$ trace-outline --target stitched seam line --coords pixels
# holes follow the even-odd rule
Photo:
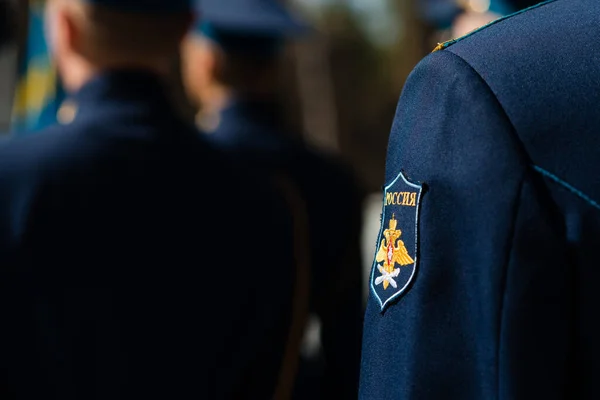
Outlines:
[[[496,104],[501,111],[502,116],[508,121],[511,127],[511,134],[514,140],[519,146],[519,154],[526,162],[526,164],[531,164],[529,156],[519,136],[517,135],[515,127],[502,104],[499,100],[494,92],[487,82],[475,68],[468,63],[465,59],[450,50],[443,53],[450,54],[460,61],[464,65],[471,71],[476,75],[480,82],[490,93],[494,99]]]
[[[498,400],[500,397],[500,360],[502,331],[504,312],[504,307],[507,294],[506,293],[508,274],[513,252],[515,247],[515,243],[517,226],[517,221],[520,211],[522,200],[524,186],[526,181],[527,171],[524,171],[515,200],[512,222],[509,238],[510,238],[509,246],[505,263],[504,274],[501,284],[502,295],[498,319],[498,343],[496,351],[496,364],[497,386],[496,391]]]
[[[483,87],[487,89],[492,96],[503,117],[509,124],[512,137],[514,142],[518,145],[517,154],[521,159],[525,161],[523,167],[523,177],[516,196],[511,230],[507,242],[508,249],[506,259],[503,263],[504,269],[500,284],[501,297],[497,319],[498,323],[498,329],[497,336],[498,344],[496,350],[496,387],[497,399],[500,395],[500,339],[502,336],[502,325],[508,276],[508,271],[510,264],[511,256],[514,246],[514,238],[516,230],[516,220],[518,216],[527,167],[531,162],[527,153],[524,145],[517,134],[516,129],[503,106],[491,88],[481,74],[464,59],[450,50],[444,53],[450,54],[471,71],[479,80]]]
[[[538,166],[533,165],[533,169],[539,173],[565,188],[569,191],[577,196],[595,208],[600,209],[600,203],[594,200],[590,197],[581,191],[555,175],[548,171]]]
[[[489,27],[516,16],[526,12],[543,6],[556,1],[557,0],[548,0],[543,2],[529,7],[511,14],[501,17],[482,26],[478,28],[473,31],[468,33],[463,36],[449,41],[442,44],[442,48],[440,49],[445,49],[462,40],[468,38],[477,33]]]

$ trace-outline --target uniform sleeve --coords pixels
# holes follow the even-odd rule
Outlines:
[[[382,308],[374,288],[377,269],[372,274],[365,323],[360,391],[360,399],[483,399],[560,398],[566,353],[566,326],[556,322],[568,317],[568,303],[565,299],[568,282],[560,224],[547,201],[538,177],[531,170],[527,156],[510,121],[489,86],[468,63],[448,50],[432,54],[422,61],[410,75],[400,99],[390,137],[386,168],[386,185],[390,185],[402,172],[412,182],[422,184],[425,190],[418,205],[418,219],[415,237],[417,251],[416,270],[406,291]],[[384,205],[384,223],[388,205]]]

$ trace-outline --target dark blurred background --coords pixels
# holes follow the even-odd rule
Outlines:
[[[438,42],[452,38],[497,16],[490,12],[490,0],[285,0],[287,4],[314,25],[314,32],[302,41],[290,43],[285,64],[281,70],[287,84],[282,90],[282,99],[288,106],[289,123],[313,145],[338,153],[351,165],[370,195],[364,206],[364,242],[365,272],[370,268],[381,207],[380,192],[383,181],[387,140],[397,101],[405,80],[416,63],[433,49]],[[52,68],[43,37],[43,0],[0,0],[11,3],[16,14],[2,20],[2,27],[18,26],[17,33],[8,45],[3,47],[0,56],[0,133],[21,135],[55,122],[56,112],[64,96]],[[181,105],[182,113],[191,118],[193,113],[181,90],[178,75],[173,74],[173,96]],[[471,15],[459,27],[456,22],[459,15]]]

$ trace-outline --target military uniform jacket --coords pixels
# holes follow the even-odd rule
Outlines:
[[[198,136],[197,130],[176,117],[158,77],[139,71],[116,71],[104,73],[85,85],[63,109],[63,125],[12,141],[0,148],[0,388],[3,399],[119,399],[142,398],[270,399],[275,385],[288,330],[292,291],[290,221],[283,206],[253,179]],[[257,203],[251,192],[262,199]]]
[[[600,397],[597,378],[600,373],[599,333],[600,275],[600,133],[600,55],[596,38],[600,32],[600,5],[592,0],[556,1],[546,3],[496,22],[456,42],[443,44],[415,68],[402,91],[389,142],[381,233],[378,239],[365,324],[360,399],[594,399]]]
[[[221,114],[219,127],[209,135],[215,144],[258,170],[288,181],[295,186],[307,209],[310,252],[310,312],[321,320],[321,341],[322,347],[319,359],[304,360],[300,367],[296,394],[297,398],[315,398],[316,394],[306,388],[317,386],[316,392],[324,398],[355,399],[358,383],[363,307],[361,261],[360,257],[361,207],[362,196],[360,188],[351,173],[339,162],[332,157],[321,153],[286,135],[282,112],[277,104],[270,101],[243,98],[233,101]]]

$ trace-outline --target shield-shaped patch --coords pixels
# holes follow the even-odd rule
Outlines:
[[[424,186],[409,182],[401,171],[396,178],[384,190],[383,207],[380,232],[378,238],[375,258],[370,279],[372,292],[379,302],[382,311],[394,300],[400,297],[408,288],[415,276],[417,265],[419,214],[420,203]]]

